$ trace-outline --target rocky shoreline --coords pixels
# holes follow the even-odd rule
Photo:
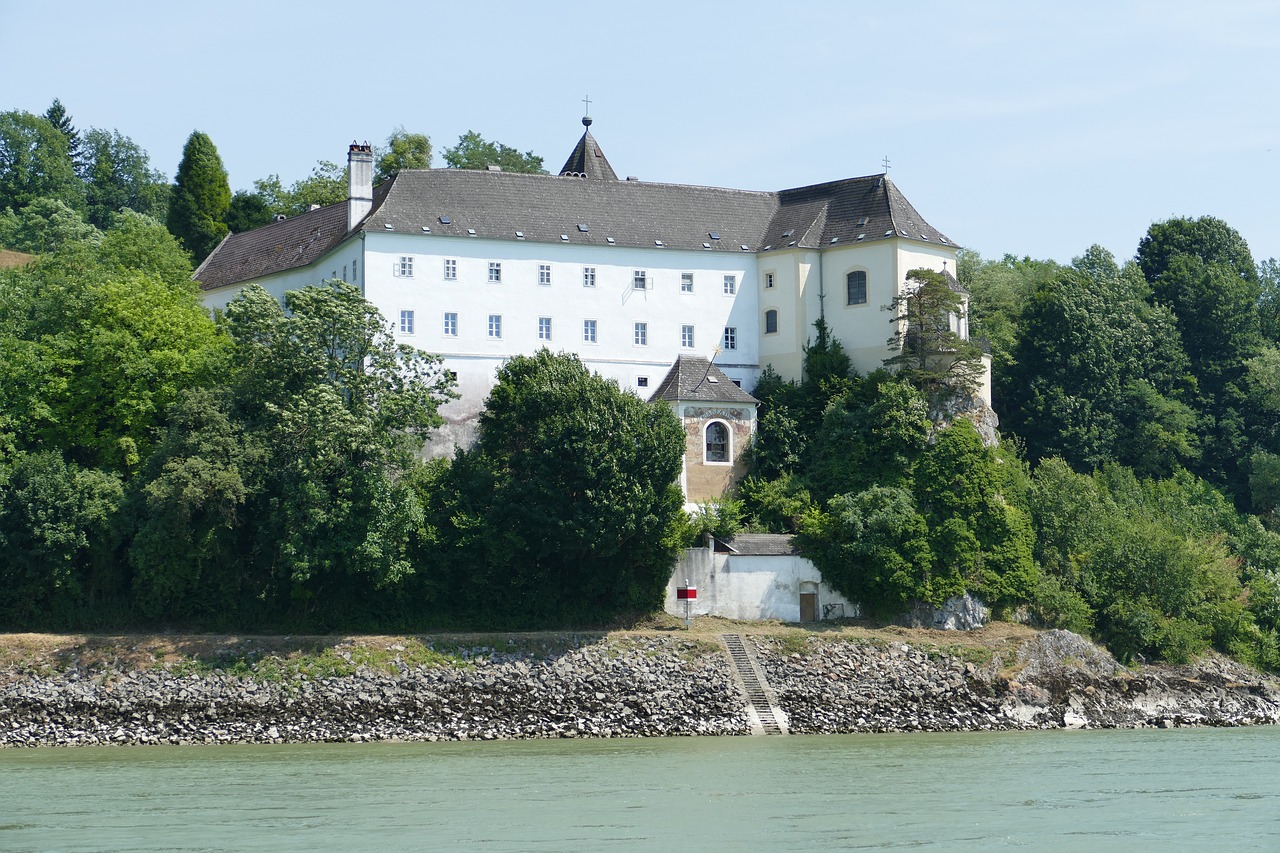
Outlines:
[[[589,638],[550,653],[477,647],[463,649],[447,661],[416,662],[390,645],[388,663],[328,676],[215,667],[202,670],[112,662],[59,668],[11,666],[0,672],[0,746],[477,740],[685,735],[744,735],[750,732],[744,700],[724,652],[714,642],[676,636]],[[1079,636],[1050,630],[980,664],[932,647],[853,638],[746,636],[792,733],[967,731],[1100,727],[1238,726],[1280,722],[1280,685],[1228,660],[1214,657],[1187,667],[1150,666],[1129,670]]]

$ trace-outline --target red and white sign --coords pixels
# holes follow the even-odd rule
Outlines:
[[[677,587],[677,600],[697,600],[697,588],[691,586],[689,587]]]

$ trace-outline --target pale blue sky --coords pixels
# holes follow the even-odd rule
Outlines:
[[[197,128],[213,137],[237,190],[274,171],[287,183],[307,174],[318,159],[342,160],[352,139],[381,142],[396,125],[431,136],[438,155],[468,129],[545,158],[557,170],[581,134],[582,97],[592,97],[593,131],[618,173],[649,180],[771,190],[878,172],[884,155],[892,161],[890,175],[931,224],[987,258],[1009,253],[1068,261],[1096,241],[1127,259],[1151,222],[1177,215],[1218,215],[1244,234],[1258,260],[1280,255],[1280,3],[1227,0],[1220,2],[790,2],[678,3],[396,2],[43,2],[0,0],[0,108],[43,112],[56,95],[80,127],[116,128],[148,150],[154,165],[172,177],[188,133]]]

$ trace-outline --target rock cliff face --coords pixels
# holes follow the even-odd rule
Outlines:
[[[976,395],[964,398],[949,400],[939,407],[931,410],[927,415],[938,430],[944,429],[959,418],[966,418],[973,422],[984,444],[989,447],[996,447],[999,443],[999,419],[995,411]]]
[[[747,734],[747,714],[724,654],[708,644],[679,637],[633,637],[585,642],[567,651],[541,657],[476,648],[462,665],[412,666],[393,673],[363,669],[344,677],[268,681],[216,671],[201,675],[108,666],[40,673],[13,668],[0,673],[0,746],[114,744],[479,739]],[[1280,686],[1230,661],[1214,657],[1193,666],[1127,669],[1081,637],[1051,630],[979,665],[931,647],[812,635],[799,644],[765,636],[747,637],[793,733],[900,731],[968,731],[1078,727],[1168,727],[1184,725],[1243,725],[1280,722]]]

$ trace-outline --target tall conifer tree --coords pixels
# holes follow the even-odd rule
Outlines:
[[[227,174],[216,148],[208,135],[194,130],[184,146],[183,157],[178,168],[167,218],[168,229],[180,240],[198,263],[208,255],[228,232],[226,221],[231,199],[231,194]]]

